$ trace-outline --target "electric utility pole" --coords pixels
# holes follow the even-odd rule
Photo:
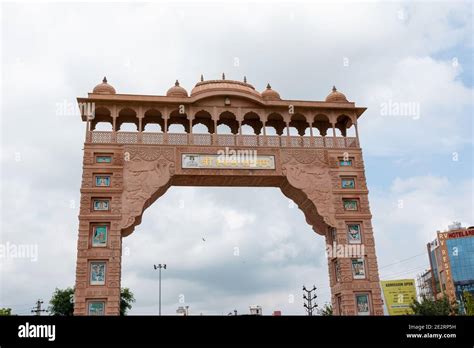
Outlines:
[[[36,313],[36,316],[40,316],[41,314],[41,312],[47,312],[47,310],[41,308],[43,301],[39,299],[38,300],[36,303],[36,307],[34,307],[31,311],[32,313]]]
[[[303,291],[305,292],[303,296],[303,298],[305,301],[304,306],[309,317],[313,315],[313,310],[317,307],[316,300],[317,296],[315,292],[316,292],[316,288],[314,285],[311,290],[307,290],[305,286],[303,286]]]

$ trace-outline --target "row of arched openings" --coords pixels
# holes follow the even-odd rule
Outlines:
[[[225,111],[220,114],[218,121],[214,122],[209,112],[202,110],[194,114],[194,119],[190,123],[186,113],[180,114],[178,110],[172,111],[166,123],[160,110],[152,109],[145,112],[140,127],[140,123],[135,111],[129,108],[124,108],[119,112],[115,126],[117,132],[150,132],[163,133],[166,124],[166,133],[221,134],[239,134],[239,123],[235,115],[229,111]],[[311,125],[303,114],[296,113],[292,115],[290,121],[287,126],[282,115],[276,112],[269,114],[265,126],[256,112],[248,112],[244,116],[240,126],[240,134],[257,135],[275,135],[310,136],[312,131],[313,136],[333,136],[332,125],[326,115],[322,114],[317,115]],[[113,131],[113,119],[108,108],[100,107],[95,110],[95,115],[89,130],[108,131]],[[355,136],[355,128],[349,116],[343,114],[338,116],[334,127],[336,136]]]

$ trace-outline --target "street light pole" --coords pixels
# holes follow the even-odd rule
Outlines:
[[[154,269],[157,270],[158,268],[159,272],[159,316],[161,316],[161,271],[162,269],[166,269],[166,264],[157,264],[159,265],[154,265]]]

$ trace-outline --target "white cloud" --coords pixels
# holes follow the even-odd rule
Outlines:
[[[465,145],[472,143],[472,129],[460,126],[471,123],[471,116],[467,110],[472,109],[472,90],[464,86],[458,78],[460,71],[447,62],[440,62],[428,57],[407,57],[398,63],[381,79],[373,84],[367,92],[369,99],[367,103],[369,108],[366,115],[361,119],[361,135],[365,148],[369,149],[369,154],[390,156],[396,154],[408,156],[412,154],[430,154],[437,153],[442,149],[446,151],[454,151]],[[387,104],[403,108],[403,104],[409,106],[413,105],[412,110],[420,111],[406,114],[397,114],[397,110]],[[383,107],[389,108],[388,113],[383,114]]]
[[[166,278],[168,302],[168,309],[172,312],[177,308],[179,295],[184,294],[191,309],[206,313],[217,313],[225,308],[232,310],[247,311],[249,305],[266,296],[272,297],[275,292],[285,293],[285,299],[292,293],[298,294],[298,305],[290,304],[285,308],[287,312],[302,313],[300,290],[304,283],[315,283],[327,286],[326,264],[324,258],[324,239],[314,233],[306,223],[301,211],[288,208],[287,199],[276,189],[256,189],[234,188],[230,189],[208,188],[171,188],[165,195],[157,200],[145,213],[143,222],[132,235],[124,239],[124,246],[129,247],[130,255],[123,258],[123,285],[132,288],[142,279],[156,288],[157,284],[156,274],[152,269],[152,264],[167,263],[168,269],[163,273]],[[149,314],[156,310],[156,306],[146,309],[149,303],[157,303],[148,296],[137,301],[135,313],[140,309]],[[273,211],[278,211],[277,225],[281,221],[280,232],[275,232]],[[185,209],[177,208],[183,200]],[[233,221],[229,226],[229,215]],[[275,304],[270,308],[277,309]],[[144,290],[138,290],[142,295]],[[234,210],[227,207],[234,206]]]
[[[447,178],[428,175],[403,179],[396,178],[388,191],[377,191],[370,194],[373,217],[373,222],[378,253],[379,267],[419,254],[426,254],[405,263],[381,269],[382,280],[386,276],[412,276],[420,272],[423,267],[428,269],[428,256],[426,252],[426,244],[435,239],[437,230],[444,230],[454,221],[460,221],[464,227],[472,225],[474,220],[473,211],[473,180],[453,181]],[[411,272],[406,271],[414,268],[418,268]]]
[[[0,260],[0,306],[9,305],[21,313],[39,297],[47,300],[55,288],[74,284],[81,155],[84,127],[77,116],[57,116],[56,103],[74,102],[76,97],[86,95],[105,74],[120,93],[164,94],[177,77],[189,92],[202,72],[206,79],[216,78],[224,71],[231,80],[246,77],[261,91],[269,80],[284,98],[323,100],[333,84],[359,105],[369,106],[359,125],[365,155],[397,156],[406,168],[415,165],[420,154],[439,156],[472,144],[472,88],[460,82],[468,67],[459,50],[473,48],[471,3],[358,3],[254,4],[179,4],[3,4],[2,67],[1,242],[36,243],[39,247],[39,262],[31,264],[28,260]],[[143,222],[130,237],[124,238],[123,281],[138,295],[133,313],[156,313],[157,281],[152,264],[168,262],[164,283],[164,308],[171,314],[179,304],[178,295],[183,293],[194,312],[219,313],[238,309],[247,313],[249,304],[263,304],[265,314],[279,308],[285,313],[303,313],[300,286],[317,284],[321,303],[329,298],[323,238],[314,234],[299,209],[289,209],[286,200],[278,190],[173,188],[145,212]],[[395,180],[390,187],[381,187],[370,195],[380,265],[418,253],[440,228],[455,219],[472,225],[472,182],[448,172],[444,178],[429,174],[434,167],[427,167],[423,176]],[[380,116],[380,104],[388,99],[397,102],[417,102],[420,106],[420,118]],[[459,57],[459,66],[452,66],[453,57]],[[446,60],[433,58],[445,51]],[[385,173],[371,173],[369,177],[383,177]],[[397,209],[398,200],[404,201],[404,208]],[[391,274],[408,268],[395,267]],[[14,161],[18,152],[22,161]],[[350,66],[342,65],[346,57]],[[292,294],[296,302],[288,302]]]

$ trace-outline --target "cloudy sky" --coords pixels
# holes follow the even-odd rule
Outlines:
[[[206,79],[218,78],[224,71],[228,79],[242,79],[244,75],[260,91],[270,82],[284,99],[323,100],[334,84],[356,105],[369,107],[358,125],[365,160],[381,279],[411,278],[427,267],[426,243],[453,221],[474,226],[473,209],[472,135],[473,57],[472,2],[331,2],[269,3],[262,2],[190,3],[173,1],[156,4],[107,3],[1,4],[1,245],[37,245],[37,258],[0,257],[0,307],[11,307],[16,314],[27,314],[38,298],[48,301],[55,289],[74,285],[78,209],[84,125],[71,108],[77,96],[86,96],[105,74],[118,93],[164,94],[177,78],[189,92],[202,73]],[[153,263],[168,263],[163,275],[163,313],[174,314],[179,305],[189,305],[191,314],[226,314],[234,309],[247,314],[249,305],[261,304],[265,315],[280,309],[285,314],[303,314],[301,285],[317,285],[319,305],[329,300],[328,276],[323,239],[312,231],[302,215],[276,188],[189,188],[173,187],[145,212],[143,222],[124,242],[122,286],[129,287],[137,298],[132,314],[157,314],[158,305],[158,275],[153,269]],[[385,111],[387,107],[404,103],[414,106],[417,111],[407,116]]]

